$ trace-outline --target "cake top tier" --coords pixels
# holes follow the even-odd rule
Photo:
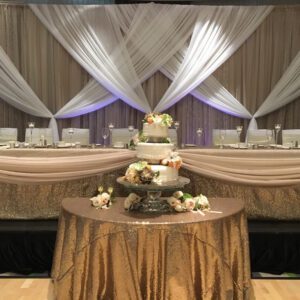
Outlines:
[[[145,124],[150,124],[148,125],[154,124],[166,127],[171,127],[173,123],[173,120],[171,116],[167,114],[157,113],[151,112],[153,113],[148,113],[143,120],[144,125]]]

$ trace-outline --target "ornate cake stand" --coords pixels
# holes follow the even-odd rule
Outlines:
[[[145,196],[143,196],[140,202],[136,203],[132,206],[131,210],[147,213],[160,213],[171,212],[172,210],[166,199],[162,198],[161,195],[163,191],[174,191],[183,187],[190,182],[190,179],[183,177],[178,176],[178,180],[166,182],[162,184],[155,183],[147,184],[134,184],[129,182],[125,180],[123,175],[123,177],[118,177],[117,182],[124,186],[128,189],[134,191],[145,191],[147,192]]]

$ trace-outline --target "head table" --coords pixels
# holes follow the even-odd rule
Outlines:
[[[106,210],[98,210],[91,206],[90,201],[86,198],[68,198],[63,200],[59,223],[52,273],[57,299],[89,299],[142,300],[179,299],[183,300],[210,299],[252,299],[249,257],[247,224],[242,201],[228,198],[210,199],[211,211],[202,213],[174,213],[162,215],[126,212],[123,207],[124,198],[118,198],[111,208]]]
[[[0,149],[0,219],[34,219],[57,218],[62,199],[69,196],[77,196],[92,197],[97,190],[98,185],[114,186],[116,196],[126,196],[128,192],[121,187],[115,182],[117,177],[123,175],[128,165],[136,160],[136,152],[128,149],[99,148],[93,149],[86,148],[46,149],[26,149]],[[183,165],[180,170],[180,174],[191,179],[191,183],[184,190],[193,194],[202,193],[209,197],[230,197],[239,198],[245,201],[247,216],[254,219],[300,220],[300,150],[264,149],[218,149],[192,148],[190,149],[180,149],[179,152],[183,159]]]

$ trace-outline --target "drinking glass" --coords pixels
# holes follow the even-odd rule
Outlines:
[[[203,128],[198,128],[196,131],[198,137],[199,145],[201,144],[201,139],[203,132]]]
[[[33,130],[35,126],[35,123],[33,122],[28,122],[28,126],[30,130],[30,143],[32,146],[32,140]]]
[[[273,139],[273,130],[266,130],[267,141],[268,143],[268,147],[270,147],[270,145]]]
[[[281,129],[281,124],[275,124],[274,129],[275,127],[275,144],[277,148],[278,140],[278,135]]]
[[[68,129],[69,139],[71,144],[71,148],[73,146],[72,141],[74,132],[74,128],[70,128]]]
[[[109,129],[110,128],[102,128],[102,136],[104,141],[103,142],[103,146],[106,147],[106,140],[109,136],[109,132],[110,134]]]
[[[224,130],[220,129],[219,131],[219,135],[220,149],[223,149],[224,145],[224,142],[226,134],[226,130]]]
[[[110,134],[110,144],[112,147],[112,131],[114,128],[114,124],[110,122],[108,126]]]
[[[241,143],[240,139],[241,133],[243,129],[243,126],[236,126],[236,129],[238,137],[238,148],[240,148],[240,143]]]
[[[133,125],[129,125],[128,128],[130,135],[130,139],[131,141],[132,137],[134,130],[135,129]]]

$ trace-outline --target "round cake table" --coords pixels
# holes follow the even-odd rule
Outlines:
[[[90,201],[85,198],[68,198],[63,200],[62,204],[52,272],[52,276],[57,299],[88,300],[96,299],[133,300],[152,300],[235,299],[252,299],[253,295],[251,286],[247,224],[243,203],[237,199],[209,199],[211,204],[211,212],[197,213],[174,213],[161,215],[155,214],[150,215],[133,212],[128,212],[123,209],[124,198],[118,198],[109,210],[98,210],[91,206]]]

